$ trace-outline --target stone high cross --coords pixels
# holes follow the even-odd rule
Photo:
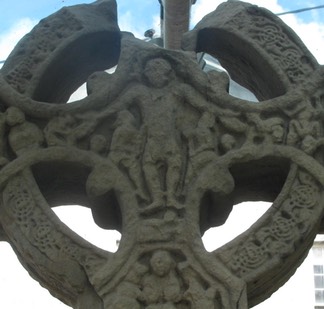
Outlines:
[[[118,29],[115,1],[109,0],[64,9],[40,22],[16,47],[1,70],[0,81],[1,126],[0,161],[0,183],[1,189],[0,222],[1,240],[8,241],[29,273],[56,297],[74,308],[113,309],[188,309],[245,309],[266,299],[290,277],[306,255],[316,234],[322,229],[324,176],[323,159],[324,71],[296,35],[274,15],[268,11],[246,3],[231,1],[221,5],[182,38],[182,51],[163,49],[138,40]],[[272,207],[247,231],[226,245],[212,252],[206,252],[201,240],[201,234],[210,227],[224,224],[233,205],[246,200],[274,201]],[[91,208],[96,224],[107,229],[118,229],[123,234],[117,253],[101,250],[86,242],[62,224],[50,207],[68,204],[80,204]],[[206,52],[218,58],[234,79],[255,93],[261,103],[252,103],[228,95],[228,75],[214,71],[203,73],[195,59],[195,52]],[[84,80],[87,80],[88,97],[70,104],[62,104]],[[108,74],[103,71],[118,64],[115,74]]]

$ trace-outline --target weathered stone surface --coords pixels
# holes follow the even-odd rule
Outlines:
[[[109,68],[117,64],[120,49],[119,40],[120,33],[117,23],[116,5],[114,1],[100,0],[88,5],[79,5],[63,8],[55,14],[41,21],[33,30],[22,39],[10,55],[2,69],[2,73],[8,83],[21,93],[40,101],[49,102],[66,102],[71,94],[83,83],[92,72]]]
[[[82,28],[76,30],[73,25],[66,31],[72,34],[58,43],[62,50],[69,50],[70,43],[75,40],[89,48],[88,43],[101,31],[107,36],[112,50],[97,62],[97,56],[87,52],[72,63],[83,76],[92,72],[87,81],[88,97],[72,104],[59,104],[61,99],[69,96],[80,80],[74,72],[67,76],[65,70],[53,72],[51,68],[67,65],[62,52],[48,51],[48,62],[40,62],[29,68],[31,79],[21,73],[26,59],[21,52],[31,53],[30,47],[43,38],[43,28],[36,27],[17,47],[1,72],[0,81],[0,100],[1,104],[0,183],[2,198],[0,206],[0,238],[10,242],[25,268],[55,296],[74,308],[139,308],[157,309],[184,308],[243,309],[256,304],[266,298],[286,281],[302,261],[320,227],[323,214],[322,200],[324,179],[322,150],[323,142],[323,70],[293,33],[266,10],[235,1],[224,4],[183,38],[186,52],[165,50],[135,39],[130,35],[119,33],[115,18],[114,1],[102,1],[90,6],[78,6],[71,10]],[[225,223],[233,204],[247,200],[275,201],[268,212],[245,233],[223,247],[209,254],[204,248],[200,236],[210,227]],[[114,254],[97,248],[77,236],[59,221],[50,208],[72,203],[91,208],[95,220],[100,227],[122,231],[120,247]],[[196,61],[195,51],[205,51],[217,56],[239,81],[256,92],[262,103],[253,103],[232,97],[228,93],[228,76],[224,73],[202,71]],[[64,10],[41,23],[54,29],[70,10]],[[96,24],[92,18],[103,14],[108,17],[106,26]],[[119,59],[115,74],[93,71],[114,66]],[[52,80],[62,78],[62,85],[49,90]],[[98,54],[106,54],[108,44],[98,45]],[[11,72],[18,72],[19,79],[11,80]]]
[[[300,40],[296,34],[275,15],[265,9],[243,2],[229,1],[221,4],[215,11],[204,17],[196,27],[184,37],[183,44],[184,49],[203,51],[215,56],[227,70],[231,73],[231,77],[242,85],[249,89],[261,100],[273,98],[284,94],[306,80],[318,67],[317,61]]]

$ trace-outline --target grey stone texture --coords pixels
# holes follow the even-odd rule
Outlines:
[[[27,271],[55,296],[71,307],[81,309],[195,309],[244,309],[252,307],[268,297],[286,282],[303,260],[316,234],[322,230],[324,173],[323,160],[324,71],[296,35],[274,15],[264,9],[242,2],[230,1],[221,5],[183,37],[183,50],[166,50],[136,39],[130,34],[120,32],[117,24],[116,2],[109,0],[66,8],[40,22],[15,48],[1,70],[0,79],[0,183],[1,193],[0,216],[0,239],[9,242]],[[94,219],[100,227],[119,230],[123,235],[117,253],[101,250],[76,235],[55,216],[50,207],[78,204],[91,208]],[[247,200],[261,200],[274,202],[269,210],[247,231],[224,246],[212,252],[205,251],[201,237],[208,228],[223,225],[235,204]],[[254,103],[233,97],[228,94],[229,79],[227,74],[214,71],[203,73],[196,60],[196,52],[206,52],[218,58],[234,79],[255,93],[260,102]],[[87,81],[88,96],[80,101],[64,104],[72,93],[83,81]],[[109,74],[103,71],[118,65],[115,73]]]

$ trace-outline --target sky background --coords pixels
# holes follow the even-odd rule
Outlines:
[[[0,242],[0,308],[13,309],[19,308],[30,309],[58,309],[69,308],[54,298],[35,281],[31,279],[27,273],[20,265],[8,244]],[[42,19],[63,7],[83,3],[89,3],[93,1],[61,0],[0,0],[0,61],[6,59],[18,40]],[[133,32],[137,37],[142,38],[144,33],[147,29],[154,28],[158,33],[160,27],[159,14],[160,10],[158,0],[118,0],[118,7],[119,25],[121,30]],[[295,15],[286,15],[281,17],[301,38],[317,59],[320,64],[324,64],[324,8]],[[229,240],[239,233],[243,231],[262,215],[268,206],[264,204],[247,203],[244,205],[236,206],[224,228],[206,234],[205,241],[207,249],[211,250]],[[111,251],[116,250],[116,241],[121,236],[117,233],[111,234],[101,230],[91,221],[91,215],[88,209],[79,207],[65,211],[58,208],[57,212],[61,219],[82,236],[97,245]],[[267,8],[275,13],[279,13],[303,8],[316,6],[324,4],[324,0],[255,0],[250,2]],[[213,0],[198,0],[192,10],[191,23],[193,27],[204,15],[213,10],[223,1]],[[302,303],[303,296],[296,293],[295,298],[300,297],[300,307],[294,305],[295,309],[307,309]],[[271,300],[254,308],[260,309],[271,308]],[[77,215],[78,220],[74,220]],[[246,220],[242,221],[245,216]]]

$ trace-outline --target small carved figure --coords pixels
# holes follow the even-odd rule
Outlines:
[[[194,157],[202,153],[211,152],[217,156],[216,143],[215,136],[212,131],[214,127],[215,123],[215,117],[211,112],[205,111],[199,120],[196,128],[190,130],[189,132],[184,132],[187,138],[189,143],[189,156]]]
[[[204,288],[202,284],[202,280],[199,280],[196,273],[188,266],[181,271],[188,287],[184,294],[184,298],[191,304],[191,308],[215,309],[215,302],[216,288],[212,287]]]
[[[141,307],[137,299],[139,296],[141,292],[139,288],[136,284],[133,283],[128,281],[123,281],[120,285],[117,290],[117,292],[113,295],[111,301],[110,299],[111,304],[108,309],[129,309],[127,308],[136,309],[140,309]]]
[[[104,297],[105,308],[110,309],[139,309],[144,307],[140,304],[139,300],[142,296],[141,282],[143,277],[148,271],[148,267],[141,263],[135,262],[123,280],[112,293],[107,293]]]
[[[44,131],[45,138],[48,146],[55,146],[74,145],[75,141],[71,133],[73,129],[76,125],[76,121],[70,113],[65,113],[51,119],[45,128]]]
[[[235,148],[236,144],[236,141],[233,135],[229,134],[225,133],[227,134],[222,135],[220,141],[220,148],[226,153],[230,151]]]
[[[283,126],[284,122],[282,118],[276,117],[265,119],[261,119],[259,114],[255,113],[247,113],[246,115],[247,119],[250,124],[249,129],[247,132],[247,143],[252,144],[259,141],[266,144],[277,143],[282,143],[284,136],[284,131]]]
[[[177,275],[175,271],[175,264],[169,252],[164,250],[159,250],[154,252],[150,260],[151,273],[145,275],[142,282],[143,288],[141,299],[146,305],[145,309],[174,309],[176,308],[175,304],[181,301],[181,286]]]
[[[285,131],[283,125],[284,124],[282,119],[278,118],[273,118],[272,124],[271,122],[270,125],[270,131],[273,144],[274,143],[278,143],[278,144],[282,143],[284,139]],[[271,118],[270,121],[272,120]]]
[[[24,152],[40,148],[44,141],[44,137],[42,131],[34,124],[26,121],[24,112],[16,107],[9,107],[6,112],[6,120],[7,124],[11,127],[8,137],[10,146],[16,155],[22,155]]]
[[[289,131],[287,139],[287,144],[294,146],[299,142],[301,142],[300,146],[302,150],[309,154],[313,153],[316,148],[318,144],[318,140],[320,136],[320,125],[318,121],[314,120],[314,113],[310,109],[305,109],[297,115],[297,119],[291,120],[289,127]]]
[[[120,168],[127,171],[129,177],[132,182],[133,186],[135,186],[137,195],[144,200],[147,199],[145,194],[140,162],[140,156],[143,150],[143,137],[140,131],[136,128],[134,116],[129,111],[125,110],[118,113],[117,119],[114,125],[115,129],[110,146],[109,158]]]
[[[223,134],[220,140],[220,149],[224,151],[225,153],[239,146],[238,139],[237,141],[236,135],[240,136],[245,135],[246,137],[248,129],[249,128],[245,120],[245,123],[241,118],[239,113],[238,115],[234,116],[233,115],[227,116],[218,117],[219,122],[221,125],[228,133]]]
[[[86,137],[93,132],[98,122],[106,115],[102,115],[102,117],[97,117],[97,113],[87,112],[89,113],[73,116],[69,113],[61,113],[56,117],[52,118],[44,129],[44,133],[48,146],[77,146],[78,141]]]
[[[90,140],[90,150],[99,155],[104,156],[106,152],[107,148],[107,141],[106,137],[100,134],[94,134]]]
[[[218,150],[216,145],[215,134],[215,116],[206,110],[202,115],[198,122],[197,127],[185,133],[188,140],[189,150],[189,165],[188,170],[189,174],[187,178],[190,180],[194,179],[200,188],[205,191],[210,190],[214,192],[226,194],[232,191],[234,187],[234,182],[233,178],[226,167],[217,164],[218,154]]]

